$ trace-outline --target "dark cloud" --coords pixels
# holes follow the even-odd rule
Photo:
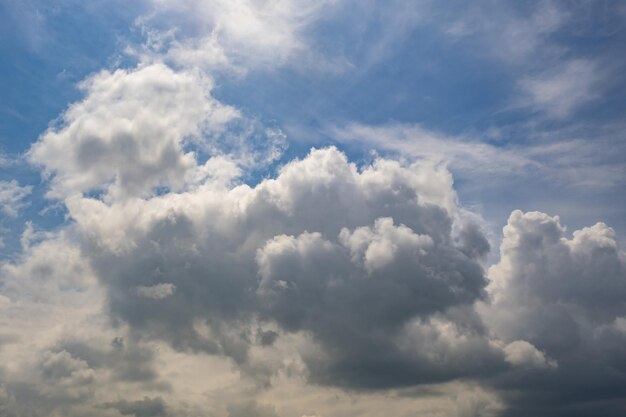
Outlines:
[[[397,346],[411,320],[420,319],[425,327],[435,313],[457,325],[456,317],[447,313],[455,306],[469,306],[483,298],[487,281],[477,259],[485,254],[487,242],[476,227],[463,227],[459,245],[452,237],[452,214],[455,208],[449,173],[424,162],[408,166],[386,159],[359,170],[337,149],[313,150],[305,159],[287,164],[276,179],[264,181],[254,188],[243,186],[230,189],[215,187],[193,192],[109,205],[85,199],[70,203],[70,210],[87,239],[85,251],[109,293],[109,308],[113,317],[131,325],[142,337],[166,340],[176,348],[228,355],[240,364],[246,363],[247,351],[252,344],[269,345],[272,340],[256,339],[251,319],[257,318],[269,323],[277,323],[284,331],[310,333],[322,349],[328,363],[309,366],[314,379],[325,384],[381,388],[447,379],[466,373],[475,367],[469,363],[451,366],[446,359],[435,364],[426,356]],[[487,347],[488,335],[480,326],[458,325],[459,332],[484,341],[481,360],[489,362],[488,369],[503,363],[503,354]],[[158,288],[169,282],[167,297],[146,297],[136,290]],[[114,230],[125,230],[117,243]],[[117,227],[100,228],[102,220]],[[99,212],[98,225],[90,219]]]
[[[154,359],[154,352],[146,346],[140,346],[135,343],[126,341],[120,337],[115,337],[110,346],[100,346],[83,342],[78,340],[66,340],[58,347],[70,353],[75,357],[85,361],[92,368],[103,368],[111,371],[114,379],[121,381],[152,383],[156,383],[158,379],[158,375],[153,363]]]
[[[494,380],[495,386],[506,391],[505,396],[509,406],[504,415],[516,416],[529,415],[546,416],[585,415],[614,416],[623,413],[626,382],[626,334],[623,322],[626,312],[626,264],[623,253],[619,249],[613,230],[601,223],[574,232],[569,240],[565,235],[565,228],[560,225],[559,218],[536,212],[526,213],[514,211],[504,229],[500,263],[492,267],[489,274],[492,281],[489,289],[493,300],[483,316],[491,326],[506,342],[522,338],[529,341],[556,363],[555,367],[544,369],[520,370],[502,375]]]
[[[257,404],[253,402],[246,402],[239,404],[235,404],[228,407],[228,417],[279,417],[273,407],[265,406]]]
[[[141,400],[131,401],[122,401],[107,403],[102,405],[103,408],[112,408],[118,410],[120,414],[125,416],[140,417],[163,417],[167,416],[166,407],[164,402],[160,397],[154,398],[145,397]]]

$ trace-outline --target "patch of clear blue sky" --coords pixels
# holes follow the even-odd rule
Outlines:
[[[252,70],[243,78],[217,74],[216,97],[269,124],[283,128],[291,140],[285,159],[303,155],[311,145],[330,145],[335,142],[327,133],[327,126],[354,122],[376,125],[392,122],[417,123],[448,135],[461,136],[468,135],[500,147],[532,145],[537,131],[557,137],[569,129],[587,140],[595,140],[594,132],[607,125],[624,123],[626,113],[624,69],[626,45],[623,17],[614,16],[602,7],[588,7],[589,12],[567,30],[555,31],[548,40],[565,50],[548,64],[557,65],[559,59],[581,58],[594,59],[614,77],[605,81],[599,97],[562,120],[551,120],[530,108],[510,109],[520,77],[527,73],[542,73],[542,57],[530,55],[522,64],[508,62],[491,55],[477,37],[455,38],[445,35],[436,19],[402,29],[389,26],[391,16],[370,14],[364,8],[346,9],[320,21],[310,32],[313,46],[320,55],[351,63],[351,67],[336,73],[290,66],[269,71]],[[73,0],[47,2],[2,0],[0,9],[0,149],[12,156],[22,154],[66,107],[82,96],[74,85],[91,73],[113,65],[125,43],[131,40],[139,41],[139,35],[132,27],[133,20],[141,13],[140,2],[106,1],[84,2]],[[560,215],[571,230],[602,220],[615,228],[623,239],[626,234],[626,193],[613,187],[573,187],[566,182],[528,176],[517,179],[473,178],[456,173],[455,182],[462,204],[480,209],[487,219],[501,227],[512,209],[537,210]],[[21,183],[35,185],[31,204],[18,219],[4,219],[6,252],[16,251],[18,237],[27,219],[44,229],[63,223],[62,209],[39,214],[49,203],[43,200],[44,185],[40,184],[39,173],[21,162],[0,172],[0,179],[17,178]],[[624,133],[602,141],[598,145],[624,150]],[[366,147],[342,147],[357,161],[369,160]],[[457,4],[439,7],[442,15],[459,13]],[[494,127],[505,133],[496,139],[485,133]],[[617,163],[626,164],[626,155],[616,155]],[[521,9],[531,4],[522,1]]]

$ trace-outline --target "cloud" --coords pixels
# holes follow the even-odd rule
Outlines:
[[[183,1],[151,0],[153,11],[139,18],[138,23],[148,35],[147,55],[163,56],[177,65],[202,68],[215,71],[225,68],[245,73],[249,68],[272,68],[294,62],[295,57],[304,57],[310,64],[315,64],[315,59],[309,59],[314,53],[304,32],[335,4],[335,0],[325,0],[314,4],[299,0],[288,0],[268,2],[253,0],[228,1],[224,0],[187,0]]]
[[[597,415],[616,415],[623,406],[623,359],[626,355],[625,334],[614,327],[614,323],[626,314],[626,259],[620,250],[613,230],[602,223],[575,231],[570,239],[565,236],[565,228],[560,224],[558,216],[552,217],[543,213],[514,211],[504,229],[500,262],[488,269],[491,304],[485,307],[482,316],[490,328],[508,344],[505,349],[508,361],[533,363],[547,368],[545,372],[512,373],[497,380],[496,385],[518,391],[518,395],[506,394],[510,408],[506,415],[564,415],[575,411],[582,415],[593,409]],[[602,384],[603,389],[591,392],[584,389],[591,384]],[[518,342],[517,338],[523,338],[526,342]]]
[[[166,408],[163,400],[159,397],[153,399],[145,396],[143,400],[129,401],[124,400],[110,403],[106,403],[101,406],[104,408],[112,408],[118,410],[120,414],[127,416],[129,415],[135,417],[162,417],[166,416]]]
[[[528,7],[517,7],[505,2],[495,2],[487,0],[473,3],[468,6],[463,5],[463,12],[451,15],[447,10],[435,15],[440,18],[444,17],[441,26],[446,34],[451,37],[481,44],[492,56],[509,64],[525,66],[536,61],[533,56],[540,57],[552,56],[560,49],[550,41],[550,36],[569,23],[571,13],[557,1],[535,1],[529,2]]]
[[[360,166],[335,147],[311,150],[306,156],[285,163],[276,173],[244,183],[246,168],[270,165],[282,155],[284,135],[214,98],[214,80],[202,71],[269,69],[287,65],[325,65],[309,31],[340,2],[262,1],[153,0],[154,12],[137,20],[147,39],[137,67],[96,73],[81,84],[84,94],[33,145],[27,155],[49,178],[50,194],[67,207],[67,222],[56,232],[36,234],[31,224],[25,227],[22,255],[0,265],[0,415],[13,416],[119,417],[205,415],[224,417],[430,415],[446,416],[545,415],[617,415],[624,406],[626,262],[612,229],[602,223],[567,234],[558,217],[514,211],[505,227],[499,262],[486,273],[482,266],[491,246],[475,217],[459,206],[448,167],[468,175],[505,178],[530,170],[547,173],[550,157],[569,170],[578,168],[566,154],[582,142],[539,143],[529,148],[498,146],[426,129],[423,125],[392,123],[376,126],[354,123],[329,130],[336,142],[365,144],[390,153]],[[397,2],[380,6],[396,27],[370,46],[365,61],[379,59],[416,25],[435,20],[452,39],[476,40],[504,63],[521,66],[519,88],[528,99],[526,106],[562,121],[593,99],[598,78],[596,61],[574,58],[562,62],[558,45],[547,40],[564,26],[569,14],[548,1],[517,9],[496,5],[491,13],[442,16],[432,4],[403,8]],[[6,214],[14,216],[31,188],[4,181]],[[576,151],[593,161],[597,153],[587,148]]]
[[[3,392],[0,403],[11,412],[34,415],[48,409],[75,417],[93,411],[94,415],[175,415],[207,409],[218,415],[330,415],[349,406],[353,395],[376,411],[397,404],[396,411],[437,412],[443,415],[520,415],[565,410],[571,397],[583,404],[596,404],[601,394],[581,391],[591,379],[619,396],[622,377],[609,370],[622,368],[624,333],[620,324],[626,317],[625,261],[612,230],[603,223],[576,231],[567,239],[558,218],[539,213],[513,212],[504,231],[500,261],[485,274],[480,261],[489,247],[479,228],[459,212],[450,174],[440,165],[419,161],[411,164],[383,158],[359,168],[336,148],[314,149],[305,157],[285,164],[277,175],[253,186],[234,184],[209,177],[192,190],[108,201],[92,196],[75,196],[65,199],[72,221],[61,234],[52,234],[26,246],[22,259],[1,266],[1,308],[11,320],[0,322]],[[308,400],[324,395],[336,396],[335,403],[315,406]],[[607,415],[621,403],[607,400],[596,410]],[[207,383],[213,396],[206,396],[206,388],[189,386],[199,378]],[[357,410],[344,415],[369,415]]]
[[[94,379],[94,373],[85,361],[72,357],[68,352],[64,351],[57,352],[45,351],[39,364],[42,379],[46,383],[42,393],[46,397],[57,398],[55,397],[70,395],[74,398],[79,399],[83,397],[93,395],[92,390]]]
[[[536,76],[527,76],[518,81],[518,86],[527,97],[521,101],[534,109],[542,112],[553,118],[562,119],[569,116],[580,107],[599,97],[598,84],[601,77],[600,71],[591,61],[583,59],[576,59],[563,63],[560,67],[548,70]]]
[[[544,354],[536,349],[534,346],[526,341],[521,340],[512,342],[504,348],[506,361],[514,365],[527,365],[541,368],[544,367],[555,367],[557,366],[556,362],[548,360]]]
[[[484,239],[464,240],[460,248],[452,236],[452,222],[457,208],[448,171],[427,162],[405,164],[380,158],[371,165],[358,168],[335,148],[312,150],[306,158],[285,164],[276,178],[263,180],[253,188],[246,185],[225,185],[210,181],[195,190],[107,204],[92,198],[72,198],[67,201],[69,211],[82,235],[86,237],[84,250],[108,292],[112,316],[128,324],[142,338],[167,341],[175,349],[226,355],[254,374],[256,368],[249,364],[250,350],[255,348],[256,327],[278,326],[274,343],[289,334],[310,334],[326,361],[302,354],[313,379],[331,385],[383,387],[423,382],[444,378],[446,361],[434,364],[427,355],[398,347],[407,322],[418,317],[426,328],[432,324],[428,318],[436,313],[452,324],[459,319],[450,310],[483,299],[486,280],[476,257],[484,252]],[[504,364],[503,352],[485,342],[485,361],[492,361],[494,369]],[[489,338],[479,324],[465,324],[462,331],[480,340]],[[469,372],[459,356],[458,373]],[[389,366],[391,372],[379,376],[377,368]],[[477,249],[468,248],[474,241],[481,244]]]
[[[492,145],[483,142],[445,135],[439,132],[429,130],[417,124],[392,123],[378,126],[373,126],[356,123],[352,123],[342,127],[331,128],[332,137],[336,140],[349,145],[354,143],[373,147],[374,149],[390,151],[402,155],[449,163],[452,168],[468,173],[480,174],[509,173],[536,165],[535,161],[525,156],[523,152]]]
[[[169,386],[161,382],[155,368],[153,347],[140,344],[128,337],[124,328],[112,325],[104,308],[105,296],[87,262],[71,239],[71,231],[66,229],[26,248],[25,253],[13,262],[4,261],[0,267],[0,380],[0,409],[4,416],[51,416],[64,415],[74,417],[86,415],[103,416],[98,404],[145,393],[161,392]]]
[[[101,71],[80,84],[87,97],[68,108],[57,126],[52,127],[34,143],[28,153],[29,160],[42,168],[51,181],[50,197],[63,198],[77,193],[104,192],[108,199],[122,199],[137,196],[148,196],[160,189],[178,191],[194,186],[209,176],[228,182],[241,174],[240,170],[270,163],[280,156],[284,147],[284,136],[278,129],[266,129],[253,120],[243,117],[239,111],[212,98],[210,94],[213,84],[211,78],[196,72],[178,72],[162,64],[152,64],[128,70]],[[208,155],[208,159],[202,164],[199,159]]]
[[[137,287],[137,294],[140,296],[157,300],[166,298],[174,294],[176,287],[174,284],[168,283],[160,283],[152,286],[141,286]]]
[[[155,186],[164,186],[179,189],[184,186],[185,173],[196,167],[194,153],[184,151],[185,142],[190,137],[200,138],[203,132],[218,132],[225,124],[238,116],[236,109],[220,104],[210,97],[211,83],[209,78],[190,73],[177,73],[163,65],[156,64],[131,70],[103,71],[82,82],[81,87],[86,93],[86,99],[72,105],[63,115],[61,125],[50,129],[30,148],[29,157],[31,161],[44,167],[46,173],[52,177],[51,196],[59,197],[102,188],[115,198],[149,194]]]
[[[32,186],[20,186],[16,180],[12,180],[10,181],[0,181],[0,210],[6,215],[10,217],[16,217],[20,209],[24,207],[29,203],[23,200],[32,192]]]
[[[445,164],[461,178],[483,184],[485,180],[493,181],[494,175],[512,181],[535,179],[545,181],[564,187],[579,187],[594,189],[620,186],[624,181],[626,168],[616,152],[622,148],[622,128],[618,126],[606,126],[602,129],[583,126],[538,133],[523,128],[522,133],[527,136],[528,143],[507,144],[520,131],[504,131],[501,143],[487,143],[488,132],[481,134],[473,134],[468,137],[450,135],[427,129],[418,124],[402,123],[390,123],[379,125],[369,125],[358,123],[350,123],[343,126],[331,127],[329,131],[334,140],[348,147],[369,147],[374,151],[385,153],[399,157],[418,158]]]

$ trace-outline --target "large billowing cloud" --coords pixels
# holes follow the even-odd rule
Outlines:
[[[275,178],[264,180],[254,187],[209,177],[194,189],[146,197],[98,198],[73,194],[64,200],[73,222],[64,234],[47,236],[42,243],[28,244],[23,259],[3,266],[3,311],[21,323],[19,332],[14,322],[3,324],[3,357],[12,365],[3,368],[3,407],[15,415],[81,415],[179,415],[189,406],[204,407],[207,403],[180,393],[190,368],[221,367],[219,379],[240,381],[222,401],[208,401],[218,415],[272,415],[274,408],[243,402],[245,389],[257,392],[261,386],[281,391],[296,380],[303,391],[310,390],[306,381],[354,389],[403,387],[492,372],[507,367],[506,346],[490,337],[471,307],[475,301],[485,299],[486,278],[478,260],[484,253],[486,243],[474,225],[453,224],[458,209],[450,175],[444,168],[425,161],[409,164],[383,159],[359,168],[335,148],[312,150],[305,158],[287,163]],[[105,176],[81,191],[99,190],[111,183]],[[487,393],[480,391],[476,401],[497,404]],[[116,159],[110,159],[109,172],[117,172]],[[237,378],[224,362],[237,364]],[[198,389],[211,380],[204,376]]]
[[[417,412],[438,412],[442,415],[528,415],[565,415],[572,412],[571,401],[579,401],[581,413],[592,409],[611,416],[620,407],[625,337],[625,263],[612,230],[602,223],[575,232],[569,240],[557,218],[540,213],[514,212],[504,230],[500,261],[485,274],[480,263],[489,246],[477,225],[462,220],[449,173],[441,166],[424,161],[409,164],[382,158],[359,168],[336,148],[312,149],[307,156],[284,165],[275,178],[262,180],[255,186],[208,177],[191,189],[149,196],[114,199],[73,195],[64,200],[73,222],[68,231],[28,247],[23,260],[2,267],[3,310],[23,324],[18,332],[12,323],[4,322],[2,356],[13,365],[2,368],[4,384],[0,404],[16,416],[44,414],[47,407],[56,415],[184,415],[194,410],[211,409],[210,415],[319,415],[331,415],[341,409],[347,415],[369,415],[367,411],[346,409],[345,388],[376,411],[390,400]],[[334,406],[313,407],[307,398],[324,395],[339,397]],[[457,389],[475,393],[447,407],[440,402]],[[204,389],[221,392],[220,399],[200,395]],[[604,387],[598,391],[584,390],[589,380]],[[32,337],[26,350],[18,342]],[[218,389],[221,381],[228,381],[228,388]],[[427,395],[433,403],[417,401]],[[283,400],[285,392],[297,398]],[[35,310],[45,313],[33,320]]]
[[[459,325],[456,309],[469,309],[474,301],[484,298],[486,279],[475,255],[483,252],[457,247],[452,235],[452,216],[457,209],[449,173],[426,162],[407,165],[384,159],[359,169],[336,149],[312,150],[306,158],[286,164],[275,179],[265,180],[253,188],[246,185],[228,186],[211,181],[194,191],[110,204],[87,198],[72,198],[67,202],[70,213],[85,239],[84,250],[109,292],[111,313],[144,336],[168,341],[178,349],[225,354],[245,364],[249,345],[259,342],[269,344],[283,332],[303,332],[311,334],[326,362],[304,355],[313,377],[325,383],[354,386],[397,386],[439,379],[448,374],[447,361],[459,360],[457,372],[465,372],[474,366],[454,357],[465,352],[451,352],[450,358],[433,364],[428,353],[410,348],[407,341],[413,331],[426,331],[432,326],[432,349],[465,332],[476,339],[478,354],[486,362],[504,363],[502,351],[489,346],[484,328],[465,317]],[[278,325],[279,334],[255,340],[253,324],[265,336],[264,326]],[[437,336],[439,321],[449,324],[451,334]],[[379,374],[377,370],[389,367],[388,374]]]
[[[498,386],[513,389],[516,394],[509,394],[512,405],[509,415],[563,416],[568,415],[619,415],[624,408],[626,333],[623,325],[626,314],[626,258],[619,248],[613,230],[602,223],[575,231],[571,239],[567,238],[558,218],[537,212],[525,213],[514,211],[504,229],[500,262],[489,269],[490,282],[488,289],[492,302],[485,309],[483,316],[491,328],[506,342],[524,338],[554,360],[556,366],[547,372],[512,373],[497,380]]]

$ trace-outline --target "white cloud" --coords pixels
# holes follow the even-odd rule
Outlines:
[[[139,296],[153,299],[158,300],[166,298],[175,293],[176,287],[174,284],[168,283],[161,283],[151,286],[141,286],[137,287],[137,293]]]
[[[342,229],[339,238],[342,244],[350,250],[352,261],[358,265],[362,263],[369,273],[393,263],[398,252],[405,252],[410,256],[425,255],[427,250],[433,248],[433,239],[427,235],[417,235],[409,228],[403,225],[394,226],[392,218],[380,218],[375,220],[374,228],[365,226],[358,228],[352,232],[346,228]]]
[[[244,73],[247,69],[260,67],[271,68],[291,62],[295,56],[309,56],[313,53],[303,32],[336,2],[332,0],[326,0],[314,3],[298,0],[261,1],[255,0],[186,0],[182,1],[152,0],[153,10],[151,14],[142,17],[137,21],[152,38],[152,45],[148,45],[152,51],[179,65],[216,70],[226,68]],[[173,27],[178,28],[173,32],[169,30]],[[313,65],[315,60],[308,59]]]
[[[566,118],[583,105],[599,97],[598,84],[601,77],[600,71],[591,61],[583,59],[574,59],[566,62],[555,68],[546,71],[536,76],[527,76],[521,79],[518,84],[526,98],[521,100],[521,105],[527,105],[546,114],[550,117],[558,119]]]
[[[549,41],[549,36],[566,25],[571,17],[568,10],[559,6],[558,2],[548,1],[530,2],[527,7],[518,7],[506,2],[480,1],[472,3],[461,12],[450,17],[445,13],[441,13],[444,17],[441,27],[445,28],[445,33],[454,38],[476,41],[493,56],[509,64],[526,66],[538,63],[538,58],[553,56],[559,52],[559,48]]]
[[[407,124],[395,123],[377,126],[372,126],[354,123],[345,126],[331,129],[332,136],[338,141],[349,145],[354,143],[369,146],[377,150],[384,150],[415,158],[424,158],[432,161],[448,163],[451,168],[468,173],[481,174],[510,173],[538,164],[517,150],[498,147],[478,141],[449,136],[439,132],[429,130],[417,124]]]
[[[506,345],[504,349],[506,361],[514,365],[520,366],[527,365],[541,368],[544,367],[555,367],[557,366],[556,362],[548,360],[545,355],[545,354],[539,351],[531,344],[522,340],[517,340]]]
[[[526,145],[489,144],[484,142],[485,137],[467,138],[460,136],[452,136],[426,129],[418,124],[394,123],[379,125],[366,125],[358,123],[352,123],[344,126],[329,129],[331,136],[340,143],[350,146],[368,147],[373,150],[407,158],[420,158],[443,164],[467,180],[475,180],[479,186],[486,180],[493,181],[495,177],[508,181],[539,179],[561,186],[594,189],[620,186],[626,177],[626,166],[615,156],[623,149],[621,127],[615,126],[607,127],[606,131],[588,131],[586,126],[571,130],[567,129],[538,133],[530,131],[526,134],[530,140]],[[489,136],[487,131],[483,136]]]
[[[10,181],[0,181],[0,210],[6,215],[12,217],[16,216],[21,208],[25,207],[28,203],[23,200],[32,192],[32,186],[20,186],[16,180],[12,180]]]
[[[177,73],[163,65],[157,64],[131,70],[103,71],[82,82],[81,87],[86,93],[85,99],[70,106],[63,116],[61,126],[51,128],[30,148],[29,157],[32,162],[42,165],[46,173],[52,176],[51,196],[61,197],[80,192],[103,189],[113,198],[149,194],[155,186],[165,186],[178,189],[184,186],[185,174],[196,167],[195,155],[183,149],[192,136],[201,141],[202,135],[220,132],[226,123],[238,117],[237,111],[212,99],[210,95],[212,83],[208,77],[186,72]]]
[[[216,100],[210,95],[213,84],[211,78],[196,72],[175,71],[162,64],[154,64],[129,70],[103,71],[89,78],[80,85],[87,95],[83,100],[71,105],[62,117],[60,125],[52,127],[35,142],[27,154],[31,162],[40,165],[51,180],[50,197],[64,198],[74,194],[104,191],[107,200],[149,196],[159,187],[174,191],[178,191],[198,185],[209,177],[228,182],[241,174],[241,170],[271,163],[281,155],[285,145],[285,138],[280,130],[263,128],[258,122],[242,116],[239,111]],[[198,153],[208,154],[209,158],[204,164],[200,164]]]

